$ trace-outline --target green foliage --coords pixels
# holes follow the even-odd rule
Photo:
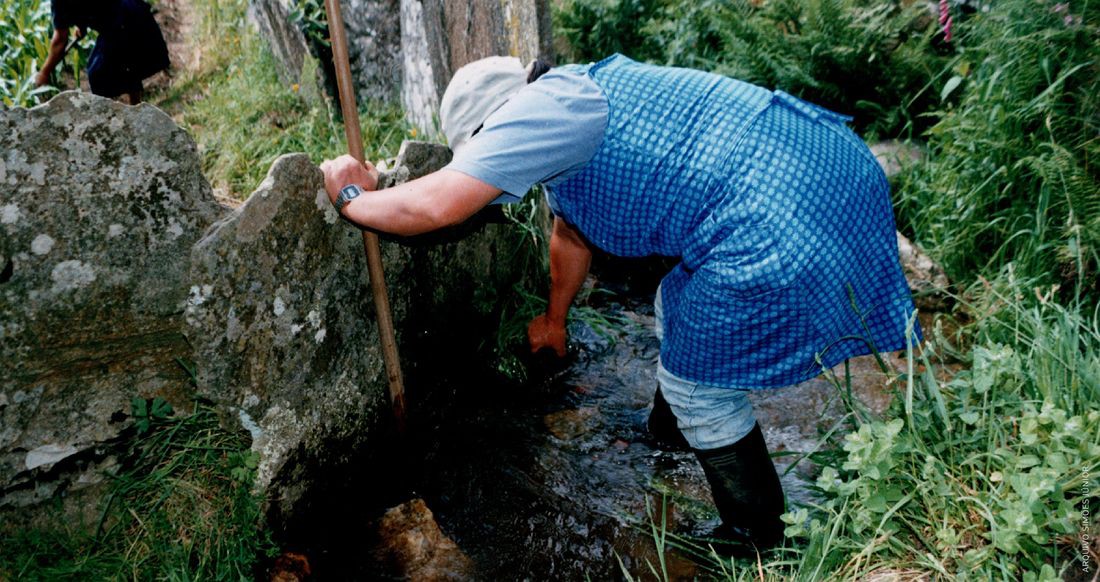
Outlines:
[[[326,47],[330,45],[326,11],[323,0],[293,0],[291,12],[291,18],[298,26],[311,44],[321,47]]]
[[[154,398],[151,402],[144,399],[135,397],[132,401],[131,406],[131,415],[134,420],[135,426],[139,435],[146,433],[153,427],[154,423],[160,422],[168,418],[173,412],[171,405],[164,399],[160,397]]]
[[[3,48],[0,54],[0,99],[7,108],[34,105],[38,96],[52,90],[48,88],[34,88],[35,76],[48,53],[49,41],[52,30],[48,3],[29,2],[22,0],[0,0],[0,44]]]
[[[1019,276],[1061,284],[1070,298],[1078,291],[1098,297],[1097,268],[1100,251],[1100,147],[1100,69],[1100,7],[1096,3],[1008,0],[971,19],[960,37],[960,53],[941,92],[957,94],[959,101],[936,113],[938,121],[929,132],[929,158],[902,178],[897,189],[899,218],[903,229],[913,232],[955,278],[965,280],[981,275],[994,276],[1011,260]]]
[[[34,106],[44,97],[56,91],[55,87],[47,86],[39,88],[34,87],[35,77],[48,55],[52,29],[50,5],[48,1],[30,0],[0,0],[0,102],[6,108]],[[58,66],[58,70],[68,67],[75,80],[79,78],[93,43],[94,34],[80,40],[67,56],[65,62]]]
[[[568,41],[567,58],[578,61],[597,60],[615,51],[655,63],[708,70],[772,88],[778,88],[854,117],[856,126],[866,132],[895,136],[913,124],[921,125],[919,114],[935,104],[936,96],[928,90],[933,78],[944,68],[932,44],[934,29],[926,7],[919,2],[908,5],[883,0],[769,0],[758,2],[748,0],[656,1],[603,0],[597,1],[573,0],[563,3],[555,13],[559,31]]]
[[[661,548],[669,544],[698,559],[716,578],[730,580],[867,579],[888,571],[938,579],[973,579],[1054,580],[1081,567],[1079,549],[1085,509],[1100,501],[1095,479],[1100,467],[1100,315],[1083,313],[1080,305],[1062,306],[1046,297],[1021,296],[1019,284],[1006,277],[988,296],[989,305],[973,305],[973,309],[996,309],[968,330],[971,345],[964,368],[947,381],[937,370],[935,349],[910,354],[910,370],[895,381],[898,392],[883,418],[849,415],[857,424],[837,445],[812,457],[822,468],[815,484],[819,501],[809,506],[791,507],[786,515],[788,546],[750,566],[718,558],[700,541],[664,533],[653,536]],[[960,353],[937,331],[932,331],[938,351]],[[822,445],[827,448],[832,440],[825,434]]]
[[[640,25],[652,18],[660,5],[660,0],[566,0],[555,4],[553,13],[555,33],[569,42],[562,56],[572,62],[599,60],[614,53],[621,53],[644,58],[650,55],[640,53],[647,40]]]
[[[526,194],[520,203],[502,206],[502,211],[514,229],[514,242],[508,246],[513,254],[502,259],[515,266],[514,271],[521,276],[511,289],[502,291],[483,287],[478,290],[478,306],[483,312],[500,314],[496,334],[480,348],[491,355],[494,369],[506,378],[521,382],[528,379],[528,370],[521,356],[527,343],[526,332],[528,321],[545,311],[549,272],[548,251],[549,214],[541,203],[542,191],[536,187]]]
[[[978,326],[968,367],[944,384],[935,379],[927,352],[923,360],[930,373],[911,375],[906,390],[920,394],[942,393],[949,423],[940,422],[933,398],[898,397],[886,420],[872,420],[845,437],[843,464],[823,469],[817,484],[826,499],[813,513],[804,508],[786,516],[789,536],[829,538],[831,544],[810,545],[812,561],[830,563],[829,553],[860,553],[871,563],[883,561],[951,578],[973,572],[1014,578],[1065,567],[1081,524],[1080,505],[1086,496],[1100,497],[1095,488],[1083,487],[1100,464],[1100,322],[1052,302],[1028,305],[1026,301],[1009,304]]]
[[[137,429],[120,447],[118,469],[110,476],[109,492],[97,525],[62,522],[50,529],[0,530],[0,579],[23,580],[83,579],[188,580],[254,580],[257,560],[274,549],[269,533],[260,528],[260,500],[252,491],[258,457],[248,449],[246,436],[221,429],[214,409],[200,402],[187,416],[174,416],[166,401],[135,398],[131,408]]]
[[[205,0],[196,5],[203,25],[201,42],[206,48],[203,70],[180,82],[174,92],[165,96],[163,106],[173,106],[175,101],[184,100],[177,120],[195,137],[203,157],[203,171],[214,187],[242,200],[260,183],[273,160],[284,153],[305,152],[316,162],[346,153],[344,130],[327,101],[308,80],[305,86],[280,82],[271,52],[246,22],[244,0]],[[397,107],[363,104],[362,135],[369,160],[394,156],[408,130],[402,113]],[[312,80],[316,64],[305,68],[303,79]],[[202,97],[192,100],[186,98],[200,91]]]

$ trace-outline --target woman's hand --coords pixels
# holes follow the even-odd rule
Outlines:
[[[564,357],[566,353],[566,332],[564,322],[552,321],[547,315],[543,314],[533,319],[528,325],[528,337],[532,354],[544,349],[552,349],[558,357]]]
[[[37,88],[45,86],[50,84],[50,78],[52,71],[47,70],[44,68],[37,73],[35,79],[35,87]]]
[[[332,160],[327,160],[322,163],[320,168],[324,174],[325,187],[331,202],[335,203],[341,189],[350,184],[355,184],[369,191],[375,190],[378,183],[378,170],[369,162],[361,163],[350,155],[344,155]]]

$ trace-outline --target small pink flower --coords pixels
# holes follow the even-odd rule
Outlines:
[[[951,42],[952,38],[952,18],[949,11],[949,4],[948,0],[940,0],[939,5],[939,22],[943,28],[945,42]]]

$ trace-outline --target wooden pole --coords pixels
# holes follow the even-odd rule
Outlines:
[[[389,393],[398,432],[404,432],[406,414],[403,381],[385,278],[378,236],[371,231],[362,231],[369,276],[375,307],[381,345],[388,378]],[[364,156],[358,111],[351,74],[345,29],[339,0],[325,0],[325,5],[330,36],[340,104],[344,122],[349,154],[360,162],[364,162]]]

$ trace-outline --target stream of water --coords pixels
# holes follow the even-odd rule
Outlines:
[[[692,453],[659,451],[645,428],[653,396],[658,345],[653,333],[652,293],[619,295],[600,310],[625,321],[608,341],[583,325],[573,324],[574,358],[544,381],[525,385],[507,384],[488,378],[451,378],[452,388],[434,391],[420,404],[421,419],[403,453],[416,460],[398,469],[406,474],[381,486],[377,474],[359,476],[375,484],[375,490],[362,494],[373,501],[374,512],[356,518],[365,530],[382,505],[413,497],[423,498],[444,533],[452,539],[473,565],[460,572],[435,574],[444,578],[495,580],[598,580],[622,578],[622,568],[636,576],[658,561],[650,526],[663,509],[668,530],[680,534],[702,534],[717,524],[706,481]],[[787,472],[793,461],[816,445],[821,435],[845,415],[836,388],[821,377],[794,387],[756,392],[752,399],[790,503],[808,502],[812,494],[806,485],[814,470],[806,460]],[[323,579],[379,579],[395,574],[372,559],[366,548],[379,543],[360,531],[357,539],[325,538],[323,550],[312,549]],[[883,376],[868,357],[851,363],[852,391],[872,408],[881,410],[888,401]],[[691,579],[698,567],[681,552],[669,550],[666,555],[672,579]]]

